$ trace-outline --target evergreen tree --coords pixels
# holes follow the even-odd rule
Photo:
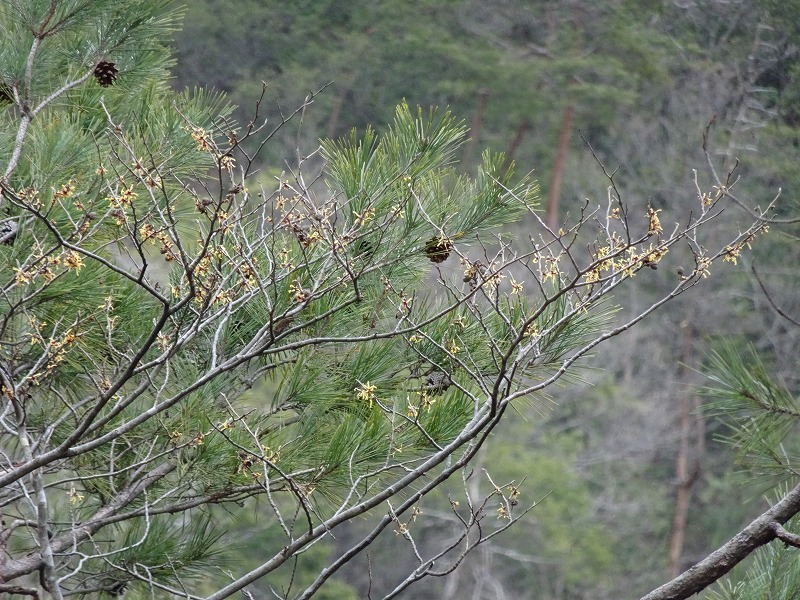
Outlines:
[[[425,496],[467,465],[509,408],[571,374],[577,360],[707,277],[714,261],[734,257],[765,227],[760,218],[714,249],[699,241],[706,224],[718,216],[727,197],[725,188],[698,194],[698,209],[671,232],[664,232],[659,209],[623,202],[610,175],[610,200],[604,208],[586,207],[570,226],[553,232],[539,219],[534,182],[513,175],[503,156],[485,153],[475,178],[460,176],[452,162],[467,133],[448,111],[422,111],[401,104],[385,136],[369,130],[340,141],[327,141],[273,181],[259,180],[255,165],[262,148],[292,115],[274,124],[255,113],[245,127],[234,123],[223,97],[201,91],[174,93],[167,88],[170,54],[163,42],[178,18],[166,0],[13,0],[0,6],[0,91],[1,218],[0,377],[2,381],[0,504],[3,508],[0,592],[36,597],[118,595],[128,588],[192,598],[224,599],[263,577],[294,570],[310,548],[359,515],[378,512],[373,530],[301,585],[292,578],[275,593],[287,598],[311,598],[338,569],[388,529],[411,547]],[[445,574],[470,550],[510,526],[536,504],[519,506],[524,491],[519,482],[490,480],[493,486],[481,503],[448,501],[464,532],[458,542],[418,557],[419,566],[381,593],[391,598],[425,576]],[[231,511],[248,502],[266,515],[261,523],[276,541],[247,573],[225,564],[226,531],[215,524],[218,506]],[[618,325],[609,326],[609,295],[636,275],[668,279],[672,287],[662,298]],[[499,228],[525,212],[538,226],[526,243],[513,244]],[[694,265],[676,275],[667,253],[678,243],[689,244]],[[320,181],[309,173],[321,157],[327,166]]]

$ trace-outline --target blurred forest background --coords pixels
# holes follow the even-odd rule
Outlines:
[[[192,0],[186,9],[184,29],[176,36],[175,88],[203,86],[227,92],[241,124],[248,124],[265,81],[267,88],[259,110],[275,124],[324,87],[304,114],[280,130],[265,149],[261,177],[265,183],[317,148],[319,139],[390,123],[396,104],[449,107],[472,128],[472,141],[462,149],[461,169],[474,169],[484,148],[503,151],[540,182],[542,211],[556,228],[585,205],[606,204],[608,183],[589,146],[613,176],[624,201],[643,214],[648,203],[660,210],[665,229],[697,206],[697,187],[708,191],[713,183],[703,151],[703,131],[713,118],[708,147],[716,167],[725,173],[739,160],[737,192],[751,206],[764,205],[781,190],[780,211],[785,218],[800,212],[800,2],[794,0],[305,0]],[[800,226],[775,227],[737,262],[715,270],[703,285],[678,299],[586,361],[579,379],[523,406],[496,435],[474,468],[491,465],[494,479],[522,481],[523,503],[547,496],[522,524],[469,556],[449,579],[427,581],[403,594],[403,598],[470,598],[567,600],[639,597],[704,556],[764,509],[763,495],[770,485],[739,472],[729,449],[719,441],[725,427],[702,412],[702,372],[710,351],[725,343],[754,348],[771,371],[796,393],[800,388],[800,330],[775,312],[769,302],[800,319]],[[323,589],[320,598],[373,598],[393,586],[392,570],[405,575],[414,556],[402,538],[390,535]],[[675,283],[682,256],[678,252],[657,271],[640,275],[624,304],[640,309]],[[269,541],[249,536],[249,524],[259,518],[259,506],[248,506],[225,526],[240,532],[240,567],[255,566]],[[425,512],[414,532],[421,540],[448,538],[452,513]],[[254,584],[268,598],[270,589],[308,580],[315,566],[311,555],[300,570]],[[334,546],[348,547],[347,533],[312,549],[321,567]],[[747,215],[732,205],[718,227],[731,229]],[[478,475],[465,484],[470,493],[489,484]],[[533,224],[522,222],[513,233],[526,238]],[[370,565],[380,564],[381,580],[370,580]],[[352,535],[367,527],[367,520],[352,524]],[[464,485],[453,481],[454,499]]]

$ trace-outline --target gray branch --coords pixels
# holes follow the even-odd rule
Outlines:
[[[753,521],[737,535],[707,557],[671,581],[663,585],[645,596],[640,600],[680,600],[688,598],[712,584],[729,572],[739,563],[760,547],[780,537],[779,532],[785,523],[800,511],[800,484],[780,501]]]

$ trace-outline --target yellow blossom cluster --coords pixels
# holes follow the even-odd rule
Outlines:
[[[287,270],[291,270],[295,267],[291,261],[291,257],[290,250],[284,246],[277,254],[278,263],[281,268]]]
[[[700,200],[704,208],[709,208],[727,192],[727,190],[725,187],[713,186],[713,192],[704,192],[700,193]]]
[[[79,253],[73,250],[67,250],[63,255],[63,263],[68,269],[73,270],[78,274],[84,265],[83,259]]]
[[[651,207],[648,207],[647,215],[648,219],[648,235],[656,235],[662,233],[663,229],[660,222],[658,214],[662,210],[660,209],[656,210]]]
[[[371,221],[375,216],[376,212],[374,207],[369,207],[361,213],[356,213],[356,218],[354,222],[354,227],[359,228],[365,225]]]
[[[64,199],[69,198],[73,196],[75,192],[77,183],[75,179],[71,178],[68,182],[64,184],[58,189],[54,193],[52,201],[53,204],[60,199]]]
[[[48,375],[52,374],[60,363],[65,359],[68,349],[74,343],[77,338],[77,334],[71,329],[69,329],[58,339],[51,338],[48,345],[48,349],[49,359],[46,365],[44,374]]]
[[[732,262],[735,266],[742,250],[746,247],[751,250],[751,245],[756,235],[755,231],[744,237],[741,241],[725,248],[725,251],[723,260],[726,262]],[[763,235],[768,232],[768,227],[765,226],[760,230]]]
[[[156,229],[149,223],[144,223],[139,230],[139,234],[143,242],[150,241],[155,244],[160,243],[160,252],[168,263],[172,261],[176,258],[173,252],[173,244],[167,233],[164,229]]]
[[[32,283],[37,277],[41,277],[46,282],[52,282],[62,271],[58,270],[58,267],[66,267],[66,270],[71,270],[78,274],[84,265],[83,257],[76,251],[70,249],[64,251],[59,255],[48,255],[44,257],[39,257],[33,265],[27,268],[19,267],[15,267],[15,280],[18,285],[26,285]]]
[[[199,151],[207,152],[212,150],[212,145],[209,133],[205,129],[198,127],[193,127],[191,130],[191,136]]]
[[[651,244],[646,248],[639,249],[634,246],[626,247],[622,253],[620,247],[615,245],[616,240],[612,239],[611,245],[600,247],[593,256],[595,266],[583,276],[586,283],[598,282],[604,273],[619,273],[626,277],[630,277],[643,267],[649,267],[657,270],[657,265],[668,252],[668,248]]]
[[[262,445],[261,450],[263,455],[263,459],[272,463],[277,463],[280,459],[281,446],[275,449],[274,449],[267,445]]]
[[[257,274],[255,268],[254,268],[258,261],[256,257],[251,257],[248,262],[244,262],[236,269],[241,277],[240,287],[248,289],[255,289],[257,286]]]
[[[123,209],[131,205],[138,196],[132,185],[126,184],[124,178],[120,177],[120,189],[114,192],[106,198],[109,204],[112,209]]]
[[[516,281],[512,276],[510,282],[512,290],[512,295],[520,295],[524,290],[524,282],[520,282]]]
[[[397,536],[409,537],[410,531],[410,527],[411,523],[416,521],[417,517],[422,513],[421,509],[417,506],[413,507],[411,512],[410,519],[406,522],[402,522],[395,516],[395,521],[397,526],[394,532]]]
[[[736,244],[732,246],[726,246],[723,261],[726,262],[731,262],[736,265],[742,249],[744,244]]]
[[[625,263],[622,267],[622,271],[625,276],[632,276],[640,269],[646,266],[652,269],[657,269],[657,263],[669,252],[667,247],[654,247],[651,243],[648,248],[639,250],[632,246],[626,250],[627,256]]]
[[[218,151],[218,146],[215,144],[212,133],[201,127],[192,127],[189,129],[191,137],[194,142],[197,149],[202,152],[207,152],[213,154],[217,162],[221,168],[231,173],[235,166],[235,159],[232,150],[222,151]],[[235,135],[231,134],[228,140],[230,145],[236,144]]]
[[[256,257],[242,257],[242,247],[236,246],[232,249],[222,244],[216,244],[200,250],[192,274],[195,280],[193,302],[201,305],[208,302],[212,305],[227,304],[238,298],[243,291],[252,290],[258,287],[256,267],[258,261]],[[184,275],[179,284],[172,284],[171,289],[172,296],[177,299],[190,292],[188,278]],[[167,349],[169,342],[165,337],[159,344],[162,350]],[[230,268],[239,277],[225,276],[226,268]],[[223,284],[231,284],[226,289]],[[197,241],[202,244],[202,240]]]
[[[560,260],[561,256],[549,256],[544,258],[544,267],[540,269],[540,280],[545,284],[549,279],[558,280],[560,276],[560,272],[558,264]]]
[[[157,336],[156,343],[157,347],[163,352],[167,350],[170,346],[171,342],[169,336],[163,332],[159,332]]]
[[[363,401],[368,401],[371,408],[376,396],[377,387],[369,381],[365,383],[360,383],[354,390],[357,399]]]
[[[41,332],[47,325],[47,321],[41,321],[34,315],[28,315],[28,325],[31,330],[27,335],[29,335],[31,345],[35,345],[39,343],[42,338]]]
[[[73,485],[68,494],[68,500],[71,505],[75,505],[81,503],[84,499],[84,495],[79,493]]]
[[[701,276],[704,278],[710,277],[710,271],[711,259],[706,256],[699,256],[695,258],[696,262],[696,266],[691,276]]]
[[[226,153],[218,156],[220,167],[228,171],[232,171],[235,165],[235,159],[230,153]]]
[[[41,207],[40,193],[36,188],[30,187],[26,187],[16,192],[17,196],[23,205],[26,205],[38,211]]]
[[[465,258],[461,258],[461,263],[465,268],[463,274],[463,281],[470,284],[470,287],[474,289],[478,283],[478,276],[483,274],[487,268],[479,261],[472,262]]]
[[[453,339],[447,344],[446,348],[448,352],[452,355],[456,355],[461,349],[457,344],[455,339]]]
[[[295,302],[299,303],[305,301],[310,297],[307,291],[303,289],[299,281],[295,279],[289,286],[289,292]]]
[[[410,397],[407,397],[407,415],[408,417],[416,420],[421,409],[424,409],[428,413],[436,402],[436,398],[423,389],[417,392],[417,398],[416,402],[412,402]]]
[[[327,222],[329,215],[327,211],[322,211],[317,214],[313,222],[310,216],[299,210],[293,209],[285,213],[281,218],[280,223],[294,234],[297,240],[303,248],[308,248],[322,239],[322,233],[320,229],[323,223]],[[346,245],[346,240],[342,245]]]

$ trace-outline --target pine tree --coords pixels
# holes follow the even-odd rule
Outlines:
[[[170,56],[165,41],[178,19],[167,0],[13,0],[0,6],[0,91],[1,216],[0,376],[2,383],[0,502],[3,509],[0,591],[37,597],[117,595],[130,588],[185,597],[225,598],[293,561],[350,519],[373,510],[381,514],[372,533],[334,560],[301,590],[284,589],[284,597],[310,598],[351,557],[367,548],[382,531],[394,528],[400,543],[411,542],[422,498],[471,460],[513,403],[535,396],[566,375],[581,357],[709,276],[711,265],[748,245],[765,224],[758,219],[716,250],[705,249],[696,236],[718,214],[726,194],[701,195],[697,213],[666,235],[656,209],[628,206],[613,189],[608,208],[589,209],[559,231],[550,231],[538,217],[536,184],[507,167],[504,157],[485,154],[476,178],[459,175],[453,157],[466,138],[465,126],[447,112],[398,107],[394,122],[381,137],[371,130],[323,145],[272,181],[260,177],[259,151],[291,116],[274,125],[256,114],[245,127],[233,123],[224,97],[200,90],[175,94],[168,87]],[[450,503],[470,545],[446,547],[397,584],[389,598],[434,571],[434,559],[466,552],[524,516],[517,482],[498,482],[481,505]],[[254,501],[282,537],[247,574],[231,569],[228,585],[212,575],[230,541],[215,523],[215,506],[231,510]],[[613,326],[608,295],[636,275],[653,276],[673,245],[688,241],[696,267],[680,275],[662,268],[672,285],[661,301]],[[527,243],[512,245],[500,228],[525,212],[540,226]],[[327,167],[320,182],[307,173],[320,157]]]

